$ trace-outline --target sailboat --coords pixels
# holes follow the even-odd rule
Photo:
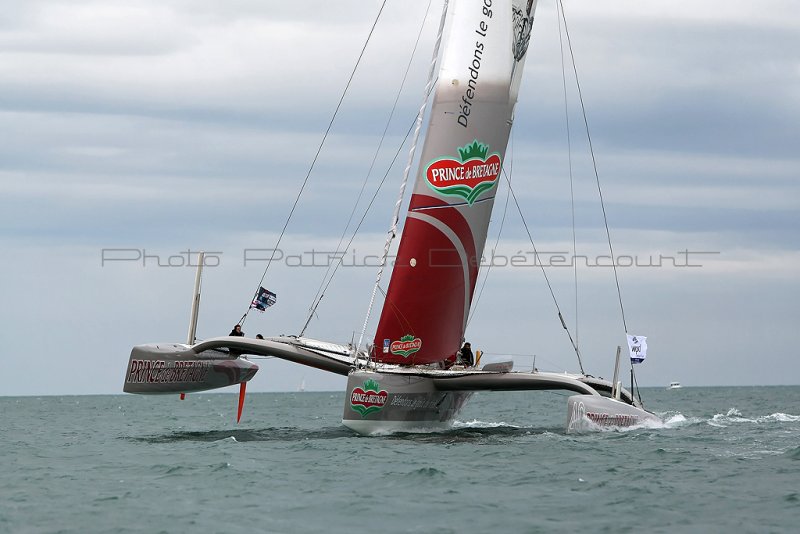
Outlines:
[[[604,426],[630,426],[658,419],[615,377],[612,382],[584,374],[513,371],[513,362],[490,363],[481,367],[449,363],[462,346],[495,197],[513,121],[537,0],[447,1],[438,35],[446,34],[437,73],[431,69],[432,100],[427,129],[394,266],[372,342],[344,345],[298,336],[282,336],[260,339],[226,336],[196,342],[191,327],[187,343],[137,345],[132,349],[124,383],[125,392],[144,394],[193,392],[240,384],[239,418],[247,383],[259,369],[248,356],[264,356],[280,358],[348,377],[341,422],[356,433],[367,435],[401,431],[426,431],[448,429],[475,391],[565,390],[575,393],[568,398],[566,431],[578,431]],[[385,251],[397,231],[400,201],[397,203]]]

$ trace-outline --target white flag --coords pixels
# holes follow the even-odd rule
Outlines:
[[[642,336],[627,335],[627,340],[629,348],[631,361],[633,363],[642,363],[646,357],[647,348],[646,337]]]

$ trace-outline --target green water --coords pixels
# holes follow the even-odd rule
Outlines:
[[[181,402],[176,397],[104,396],[48,397],[0,397],[2,483],[0,487],[0,532],[635,532],[795,532],[800,518],[800,387],[644,389],[646,406],[666,418],[663,427],[565,436],[566,396],[552,393],[480,393],[472,399],[451,432],[359,438],[340,425],[344,393],[249,394],[242,423],[235,424],[236,395],[229,394],[194,395]]]

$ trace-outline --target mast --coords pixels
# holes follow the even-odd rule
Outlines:
[[[187,341],[187,345],[194,345],[196,338],[196,332],[199,309],[202,272],[204,261],[204,250],[198,253],[198,263],[196,272],[190,316],[190,320]]]
[[[454,354],[462,342],[511,126],[537,0],[500,0],[476,2],[452,0],[447,22],[449,34],[443,54],[425,141],[394,269],[374,340],[374,358],[378,361],[411,365],[438,362]]]

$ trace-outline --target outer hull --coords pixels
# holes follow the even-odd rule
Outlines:
[[[434,385],[434,381],[429,377],[403,373],[398,374],[356,370],[349,374],[342,423],[359,434],[367,435],[407,431],[411,432],[444,430],[450,427],[455,418],[472,395],[472,391],[439,391]]]
[[[611,398],[594,395],[574,395],[568,398],[567,423],[566,432],[581,432],[592,431],[605,427],[617,428],[628,427],[650,423],[661,423],[661,419],[655,415],[643,409]]]
[[[229,352],[207,351],[197,355],[189,346],[178,344],[152,344],[135,346],[132,350],[125,378],[123,391],[129,393],[152,394],[186,393],[215,389],[249,381],[258,371],[258,365]]]

